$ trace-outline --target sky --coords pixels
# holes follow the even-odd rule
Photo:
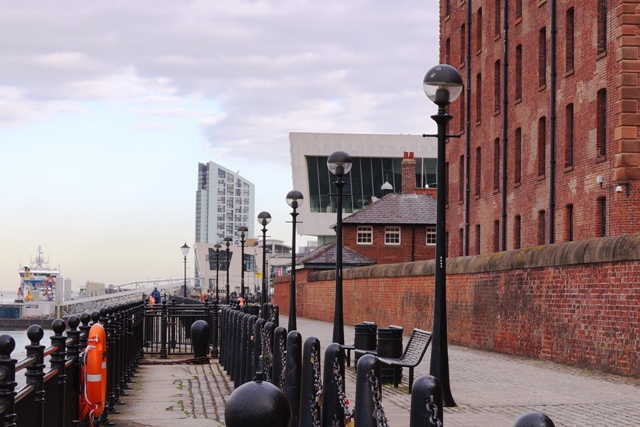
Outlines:
[[[267,236],[291,243],[290,209],[285,199],[292,186],[288,132],[321,132],[418,134],[436,132],[430,116],[437,110],[422,92],[422,79],[427,70],[438,63],[438,2],[434,0],[215,1],[137,0],[98,2],[58,1],[6,1],[0,8],[0,290],[17,291],[19,268],[29,263],[41,245],[46,257],[77,290],[88,280],[117,285],[137,281],[184,277],[181,247],[185,242],[192,247],[195,237],[195,197],[199,162],[215,161],[256,184],[256,213],[267,210],[273,215]],[[193,276],[192,251],[187,264],[187,276]],[[298,245],[308,238],[298,237]]]

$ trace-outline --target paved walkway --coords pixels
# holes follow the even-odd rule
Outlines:
[[[543,412],[552,419],[557,427],[582,427],[597,426],[634,427],[640,424],[640,378],[622,377],[573,368],[538,360],[515,357],[454,346],[449,347],[451,388],[458,407],[445,408],[444,427],[511,427],[520,414],[533,410]],[[180,427],[201,426],[223,426],[225,402],[233,391],[233,384],[215,359],[208,365],[143,365],[128,395],[121,398],[125,404],[117,406],[120,414],[110,414],[108,419],[123,427],[162,426]],[[390,427],[409,426],[410,395],[406,392],[408,375],[406,369],[402,384],[398,389],[385,385],[383,392],[383,403]],[[313,335],[320,340],[323,349],[331,340],[333,327],[331,323],[298,318],[297,325],[303,340]],[[355,399],[355,372],[353,368],[347,368],[346,393],[352,403]],[[427,374],[429,369],[429,349],[422,362],[416,369],[415,378]],[[354,336],[354,327],[345,327],[346,343],[351,343]],[[282,315],[280,323],[286,327],[288,319]]]

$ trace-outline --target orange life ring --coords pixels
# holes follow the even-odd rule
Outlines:
[[[90,416],[90,421],[99,417],[105,408],[106,400],[107,366],[107,362],[106,353],[107,349],[106,340],[106,334],[102,325],[96,323],[90,328],[88,339],[88,343],[85,353],[85,362],[83,368],[82,380],[83,388],[80,398],[80,413],[82,419]]]

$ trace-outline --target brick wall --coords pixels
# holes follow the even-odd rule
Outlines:
[[[514,250],[495,254],[448,259],[447,297],[449,342],[475,348],[543,359],[620,374],[637,375],[640,369],[640,233]],[[433,321],[433,260],[409,263],[384,265],[345,270],[343,285],[345,324],[353,324],[374,320],[379,326],[400,325],[408,331],[415,327],[431,330]],[[333,321],[334,273],[301,271],[297,275],[297,316]],[[288,312],[289,280],[286,275],[276,280],[274,302],[280,306],[283,313]]]
[[[568,229],[572,228],[574,240],[636,232],[640,227],[640,116],[639,108],[640,11],[637,0],[608,0],[608,8],[606,52],[597,52],[598,2],[558,2],[556,10],[556,88],[551,87],[551,2],[543,0],[522,1],[522,16],[517,18],[511,0],[506,18],[502,1],[476,0],[472,2],[452,1],[450,16],[445,16],[441,6],[440,61],[456,66],[466,82],[468,72],[470,84],[463,96],[448,107],[453,118],[448,126],[451,134],[463,133],[462,137],[447,144],[446,158],[449,165],[447,221],[450,255],[459,253],[465,242],[458,237],[469,223],[469,256],[494,252],[494,240],[505,241],[507,250],[515,248],[515,220],[520,217],[521,247],[538,245],[544,218],[545,243],[549,243],[553,220],[553,242],[570,241]],[[606,88],[606,156],[597,153],[597,91]],[[567,10],[574,8],[574,68],[567,70]],[[565,164],[565,150],[568,145],[566,110],[569,104],[573,104],[573,164]],[[538,173],[538,120],[545,118],[544,173]],[[468,166],[470,195],[468,206],[458,199],[462,165]],[[522,94],[516,97],[516,50],[519,45],[522,53]],[[503,160],[495,160],[494,142],[497,138],[506,144],[506,172],[502,172]],[[631,182],[631,197],[614,192],[618,182]],[[540,45],[546,46],[546,67],[539,73]],[[522,144],[521,161],[516,160],[515,142],[518,129]],[[496,166],[507,179],[494,188],[494,173]],[[499,31],[494,30],[496,6],[502,9]],[[494,233],[496,220],[501,228],[506,219],[506,235]],[[519,183],[514,180],[516,163],[521,165],[522,178]],[[480,8],[482,11],[482,41],[477,40]],[[606,230],[602,232],[602,203],[605,199]],[[506,76],[507,106],[501,104]],[[471,45],[467,52],[462,27],[465,35],[471,35]],[[506,19],[508,26],[507,41],[502,26]],[[552,95],[554,100],[556,118],[552,120]],[[596,176],[603,176],[603,187],[596,183]],[[539,84],[540,73],[546,77],[546,84]],[[542,28],[546,37],[541,45],[539,38]],[[465,102],[469,103],[469,117],[465,117]],[[496,61],[500,61],[500,73],[495,72]],[[476,159],[476,149],[480,150],[480,163]],[[471,23],[467,22],[468,7],[471,13]],[[499,98],[495,97],[497,75]],[[505,43],[507,47],[507,58],[503,58]],[[508,71],[501,69],[507,59]],[[552,216],[549,207],[552,203],[555,209]],[[476,184],[481,192],[475,195]],[[475,241],[481,242],[477,251]],[[467,139],[471,148],[466,151]]]

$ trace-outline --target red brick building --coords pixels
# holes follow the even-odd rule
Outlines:
[[[447,219],[448,256],[481,254],[532,246],[635,232],[640,229],[640,142],[639,138],[640,4],[635,0],[440,0],[441,41],[440,61],[458,68],[466,85],[463,94],[449,106],[449,133],[463,135],[447,142],[446,169],[448,192]]]
[[[376,260],[378,264],[398,263],[432,259],[435,257],[436,227],[436,212],[437,206],[435,189],[416,189],[416,162],[413,152],[405,152],[402,164],[402,193],[389,193],[372,204],[357,212],[350,215],[343,220],[343,243],[363,255]]]

